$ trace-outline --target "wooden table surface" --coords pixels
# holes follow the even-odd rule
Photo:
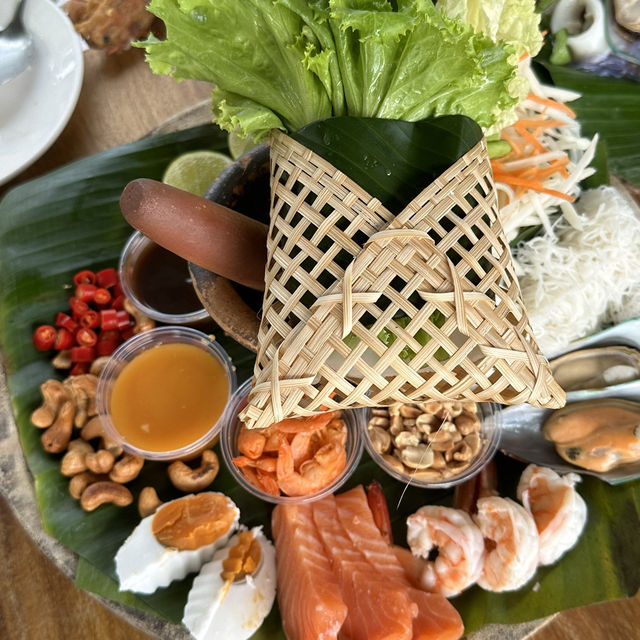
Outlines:
[[[71,161],[139,138],[162,122],[209,97],[210,85],[197,82],[175,82],[169,78],[152,75],[139,49],[107,57],[100,51],[86,51],[84,84],[77,107],[68,125],[58,140],[45,155],[9,184],[14,184],[43,173]],[[0,639],[7,640],[143,640],[148,636],[133,628],[86,593],[78,590],[40,551],[25,532],[4,499],[0,498],[0,630]],[[529,640],[640,640],[640,594],[634,598],[563,612],[531,636]]]

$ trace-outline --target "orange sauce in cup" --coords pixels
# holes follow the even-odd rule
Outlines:
[[[114,382],[110,400],[109,412],[115,428],[127,442],[140,449],[156,452],[171,451],[194,443],[202,437],[214,426],[221,416],[228,400],[230,385],[223,365],[215,357],[195,346],[186,344],[171,343],[155,346],[135,357],[121,371]]]

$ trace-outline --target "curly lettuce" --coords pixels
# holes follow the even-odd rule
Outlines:
[[[166,24],[166,37],[163,41],[153,37],[137,45],[144,47],[153,72],[213,82],[213,119],[222,128],[259,141],[267,137],[271,128],[294,131],[309,123],[333,116],[351,115],[416,121],[431,116],[462,113],[489,130],[518,100],[508,89],[516,76],[517,60],[515,47],[480,32],[464,21],[444,15],[428,0],[200,0],[152,0],[148,8]]]

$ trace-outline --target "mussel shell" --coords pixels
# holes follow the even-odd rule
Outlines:
[[[560,386],[566,391],[593,389],[599,389],[633,380],[640,379],[640,351],[631,347],[613,345],[573,351],[551,360],[550,364],[554,377]]]
[[[640,462],[640,440],[638,436],[640,424],[640,403],[611,398],[596,400],[573,404],[553,412],[542,427],[543,436],[554,443],[559,455],[568,462],[593,471],[606,472],[625,464]]]

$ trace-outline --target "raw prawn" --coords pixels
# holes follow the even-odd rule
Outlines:
[[[277,482],[282,492],[290,496],[306,495],[315,492],[331,483],[341,472],[344,468],[346,463],[346,453],[345,448],[337,443],[330,443],[319,448],[311,459],[305,461],[300,464],[299,471],[295,472],[293,451],[287,440],[283,440],[280,445],[277,461],[276,470]]]
[[[435,561],[426,560],[420,581],[420,587],[427,591],[441,594],[447,597],[456,595],[477,581],[483,569],[485,554],[484,540],[480,530],[465,511],[441,506],[424,506],[407,518],[407,542],[413,554],[427,559],[432,549],[437,548],[438,555]]]
[[[532,515],[520,505],[508,498],[490,496],[481,498],[477,502],[477,514],[473,517],[482,535],[488,541],[487,552],[482,571],[477,581],[478,585],[487,590],[498,592],[518,589],[528,581],[534,574],[538,565],[538,533]]]
[[[530,464],[524,471],[520,479],[517,490],[518,498],[532,515],[539,533],[539,565],[549,565],[557,560],[567,551],[575,545],[586,523],[587,511],[585,502],[573,486],[580,480],[579,475],[571,473],[561,476],[551,469]]]

